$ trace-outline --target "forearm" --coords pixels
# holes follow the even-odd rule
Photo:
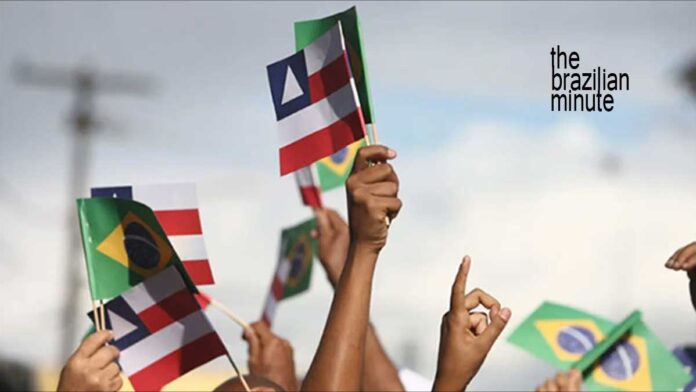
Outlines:
[[[404,389],[399,378],[398,371],[394,366],[380,343],[375,330],[372,325],[368,325],[366,338],[365,349],[364,379],[363,390],[372,391],[403,391]]]
[[[302,390],[360,390],[367,328],[369,317],[369,309],[373,274],[377,257],[376,252],[367,250],[358,246],[351,245],[347,261],[338,283],[324,331],[318,348],[302,386]]]

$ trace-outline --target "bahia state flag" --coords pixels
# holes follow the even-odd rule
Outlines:
[[[116,296],[170,266],[174,266],[194,293],[196,289],[152,210],[146,205],[130,200],[111,198],[77,199],[78,211],[91,295],[93,299],[108,299]]]
[[[366,144],[365,139],[355,142],[331,155],[316,162],[316,166],[319,182],[320,189],[325,192],[344,185],[351,172],[354,160],[358,150]]]
[[[157,218],[192,280],[197,285],[215,284],[205,245],[199,211],[195,184],[189,183],[173,183],[171,184],[162,184],[114,186],[91,188],[91,197],[104,197],[117,198],[137,201],[151,207]]]
[[[583,371],[585,389],[592,391],[630,391],[677,390],[689,382],[689,377],[677,360],[640,319],[640,312],[635,312],[618,325],[603,318],[566,306],[545,302],[520,324],[508,339],[512,344],[516,345],[562,370],[576,368]]]
[[[315,208],[322,208],[321,192],[315,181],[313,169],[311,165],[300,169],[294,173],[297,185],[300,192],[300,195],[304,205]]]
[[[324,18],[318,19],[295,22],[294,26],[296,50],[301,50],[309,45],[320,36],[340,22],[343,30],[351,71],[356,84],[358,94],[361,108],[362,108],[366,123],[370,124],[374,123],[374,117],[367,75],[367,67],[365,61],[364,48],[356,8],[352,7],[347,10]]]
[[[190,371],[220,356],[227,354],[227,350],[179,273],[174,266],[170,266],[141,282],[105,304],[105,314],[106,328],[113,332],[115,338],[110,344],[118,348],[120,352],[118,363],[123,373],[127,376],[135,391],[159,391],[167,384]],[[93,320],[95,315],[91,311],[88,316]]]
[[[262,316],[262,320],[270,326],[274,318],[278,302],[282,300],[304,292],[309,288],[311,276],[313,260],[317,252],[317,241],[311,237],[311,232],[316,229],[316,220],[313,218],[295,226],[282,230],[279,258]]]
[[[331,154],[356,141],[365,137],[365,124],[354,81],[349,67],[340,23],[331,28],[302,50],[291,56],[267,66],[268,78],[279,131],[280,174],[284,175],[295,171]]]

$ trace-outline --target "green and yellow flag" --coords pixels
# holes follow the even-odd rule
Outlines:
[[[310,20],[295,22],[294,27],[295,34],[296,50],[298,51],[303,49],[332,27],[339,21],[341,22],[352,73],[355,81],[363,114],[367,124],[374,124],[374,117],[368,83],[367,69],[357,12],[355,7],[351,7],[350,9],[321,19]]]
[[[284,285],[281,300],[303,292],[309,288],[310,284],[313,262],[314,258],[317,253],[317,245],[316,240],[311,237],[311,231],[316,228],[316,219],[310,219],[298,225],[283,230],[281,237],[281,261],[286,260],[289,267]]]
[[[316,162],[317,173],[321,190],[325,192],[338,187],[343,186],[351,172],[354,160],[358,150],[366,144],[364,138],[349,145],[333,154]]]
[[[91,295],[93,299],[108,299],[116,296],[172,264],[177,268],[193,293],[198,292],[195,288],[158,221],[153,211],[146,205],[130,200],[111,198],[77,199],[78,211]]]
[[[615,324],[603,318],[566,306],[545,302],[526,319],[520,325],[507,340],[551,364],[558,369],[567,370],[575,368],[583,372],[585,388],[590,391],[630,391],[677,390],[690,382],[690,377],[683,367],[673,355],[658,339],[641,320],[639,311],[633,312],[619,324]]]

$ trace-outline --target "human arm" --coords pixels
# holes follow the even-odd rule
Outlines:
[[[386,217],[395,218],[401,207],[401,201],[397,198],[398,188],[398,179],[392,167],[385,161],[395,158],[395,152],[383,146],[371,146],[360,149],[357,154],[352,173],[346,184],[349,216],[349,231],[350,239],[345,266],[337,283],[333,300],[320,342],[302,387],[303,390],[357,390],[361,388],[373,274],[379,253],[386,243],[388,228],[385,222]],[[373,166],[368,162],[383,162]]]

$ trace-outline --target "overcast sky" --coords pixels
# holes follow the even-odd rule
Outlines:
[[[636,308],[667,346],[696,340],[696,316],[689,305],[685,275],[668,272],[661,266],[674,249],[696,239],[696,104],[677,81],[680,69],[696,55],[696,4],[688,2],[405,3],[358,3],[380,139],[400,153],[395,165],[401,180],[402,213],[392,227],[389,242],[378,265],[371,315],[392,357],[431,378],[434,373],[440,317],[448,302],[448,290],[462,255],[473,255],[470,287],[481,286],[513,310],[511,329],[545,299],[576,306],[617,321]],[[12,79],[12,65],[22,61],[64,67],[86,64],[105,72],[134,72],[152,77],[157,87],[149,97],[98,96],[96,109],[105,124],[93,141],[88,184],[105,185],[192,181],[198,185],[204,232],[217,284],[208,291],[251,321],[259,316],[273,271],[280,228],[299,222],[312,214],[301,206],[292,178],[279,178],[274,117],[264,66],[293,52],[292,22],[327,15],[348,8],[352,3],[183,3],[1,2],[0,7],[0,203],[1,293],[6,300],[0,320],[0,352],[40,364],[58,359],[59,311],[63,294],[67,214],[73,214],[74,197],[67,188],[70,135],[66,120],[72,102],[70,92],[21,86]],[[581,68],[601,67],[630,74],[630,91],[616,94],[614,112],[597,114],[552,113],[549,109],[550,49],[556,45],[580,52]],[[312,357],[330,301],[330,289],[318,267],[309,293],[280,305],[276,331],[294,343],[298,370],[304,371]],[[500,339],[472,388],[529,388],[551,373],[551,368]],[[235,356],[244,360],[246,349],[235,326],[213,312],[209,314]],[[340,190],[325,196],[327,204],[345,212],[345,198]],[[88,312],[88,293],[83,289],[83,311]]]

